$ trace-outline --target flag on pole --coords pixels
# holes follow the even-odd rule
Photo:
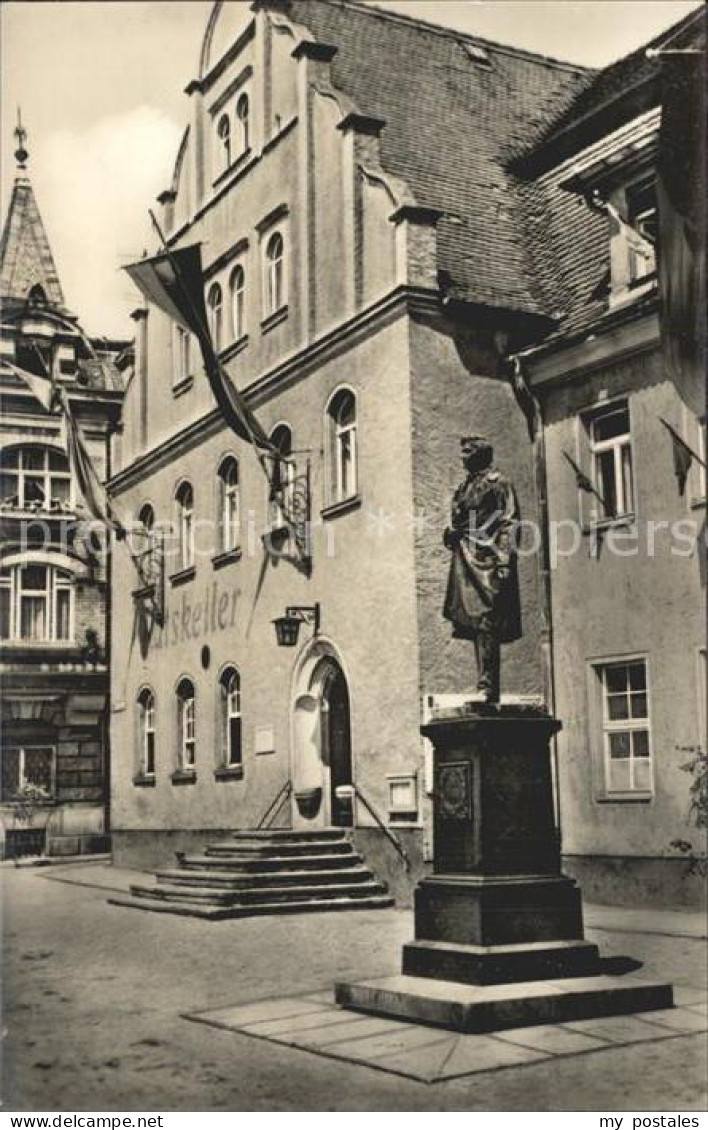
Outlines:
[[[1,364],[3,368],[22,380],[28,387],[47,413],[51,413],[55,398],[55,385],[50,377],[29,372],[4,358]]]
[[[679,495],[683,496],[689,472],[694,459],[705,468],[706,464],[685,442],[672,426],[660,416],[660,421],[670,434],[672,445],[674,469],[678,485]]]
[[[665,368],[687,406],[699,416],[705,407],[705,316],[706,304],[705,281],[705,78],[704,55],[700,53],[662,54],[661,61],[662,111],[657,161],[658,247],[659,255],[658,268],[661,303],[661,336]]]
[[[586,493],[590,493],[600,501],[606,514],[608,514],[608,508],[605,500],[590,479],[566,451],[563,451],[563,455],[574,471],[578,488]]]
[[[98,475],[85,446],[80,430],[70,407],[67,395],[64,390],[60,390],[58,396],[63,416],[66,447],[70,467],[75,484],[78,489],[91,516],[115,533],[120,539],[126,535],[126,529],[115,514],[105,488]]]
[[[275,453],[271,442],[242,395],[235,387],[218,359],[209,331],[203,292],[203,277],[200,246],[196,244],[185,248],[167,251],[124,268],[147,300],[157,306],[172,319],[195,335],[201,350],[205,371],[218,406],[224,419],[236,434],[256,448]]]

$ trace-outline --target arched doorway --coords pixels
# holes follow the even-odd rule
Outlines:
[[[349,691],[345,672],[332,646],[320,637],[307,651],[298,664],[294,682],[291,774],[294,800],[293,819],[295,828],[332,826],[348,827],[353,825],[353,802],[350,796],[337,796],[337,788],[353,784],[353,766]]]

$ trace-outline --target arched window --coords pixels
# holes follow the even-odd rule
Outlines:
[[[349,389],[340,389],[330,400],[327,411],[329,471],[329,503],[334,504],[356,496],[358,489],[357,449],[357,420],[356,397]]]
[[[234,456],[228,456],[221,462],[218,472],[220,552],[227,552],[236,548],[239,544],[240,522],[239,473],[238,462]]]
[[[275,232],[270,237],[266,245],[265,260],[265,317],[278,312],[286,303],[285,288],[285,250],[283,237],[280,232]]]
[[[241,152],[246,152],[250,147],[250,107],[248,95],[244,93],[238,99],[236,107],[236,118],[240,128],[241,138]]]
[[[221,675],[219,685],[220,719],[221,763],[224,767],[236,767],[242,765],[242,728],[240,675],[236,668],[230,666]]]
[[[33,444],[21,447],[7,447],[0,454],[0,508],[5,508],[36,511],[69,511],[72,503],[72,486],[69,465],[65,453]]]
[[[155,515],[153,507],[150,503],[145,503],[138,512],[138,522],[141,528],[144,532],[149,533],[153,530],[155,523]]]
[[[223,302],[221,285],[214,283],[209,290],[207,298],[208,316],[209,328],[214,348],[217,353],[221,351],[222,345],[223,317]]]
[[[271,528],[276,529],[286,526],[288,517],[292,512],[292,504],[296,473],[295,465],[292,457],[293,445],[291,428],[286,424],[280,424],[271,432],[270,439],[281,458],[274,461],[273,468],[272,482],[269,488],[269,516]]]
[[[193,566],[195,557],[194,536],[194,498],[193,489],[190,483],[185,481],[179,487],[176,493],[178,550],[179,556],[179,569],[186,569]]]
[[[196,761],[195,701],[195,690],[193,682],[188,678],[183,678],[178,685],[176,694],[177,702],[177,724],[178,744],[177,753],[179,769],[188,771],[194,769]]]
[[[239,341],[246,333],[246,281],[244,267],[239,263],[234,269],[230,278],[232,333],[233,341]]]
[[[35,642],[68,642],[74,639],[74,588],[71,574],[64,570],[42,564],[29,562],[8,567],[0,570],[0,639]]]
[[[139,770],[141,775],[145,777],[154,777],[155,773],[155,696],[150,688],[142,688],[137,700],[138,712],[140,763]]]
[[[222,172],[226,170],[230,167],[232,154],[231,137],[231,127],[228,115],[224,114],[219,120],[217,127],[217,132],[219,144],[220,164],[217,172]]]

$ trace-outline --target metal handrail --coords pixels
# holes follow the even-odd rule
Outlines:
[[[353,783],[352,787],[356,796],[367,810],[386,837],[393,845],[396,851],[403,861],[406,871],[410,871],[411,867],[410,859],[406,851],[401,842],[394,832],[386,825],[381,817],[357,785]]]
[[[265,812],[256,826],[256,830],[260,830],[265,829],[271,826],[273,820],[284,803],[288,799],[292,792],[292,783],[289,778],[281,788],[278,793]]]

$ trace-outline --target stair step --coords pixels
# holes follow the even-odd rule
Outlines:
[[[122,896],[109,898],[108,902],[113,905],[152,912],[173,914],[210,920],[219,920],[260,916],[318,912],[377,909],[385,909],[394,906],[394,899],[387,895],[373,895],[369,897],[352,899],[345,897],[317,900],[307,900],[283,903],[263,903],[251,906],[205,906],[186,902],[170,902],[156,898]]]
[[[342,830],[335,828],[330,828],[309,831],[246,829],[237,830],[229,834],[229,838],[235,840],[249,840],[254,841],[259,840],[279,842],[293,842],[297,843],[337,841],[344,838]]]
[[[164,900],[170,902],[194,902],[206,905],[237,906],[260,905],[264,903],[280,903],[325,900],[344,898],[360,899],[386,894],[386,887],[382,884],[373,880],[365,884],[356,884],[349,886],[307,886],[276,888],[258,888],[242,891],[220,888],[208,888],[160,885],[131,884],[130,890],[133,897]]]
[[[319,842],[291,843],[273,843],[243,840],[228,840],[207,845],[205,852],[208,856],[252,856],[256,858],[281,858],[311,855],[319,846]],[[351,855],[354,851],[352,843],[344,839],[337,841],[325,841],[319,849],[330,854]]]
[[[155,873],[158,883],[213,886],[229,889],[250,889],[256,887],[295,885],[305,882],[310,885],[340,885],[362,884],[374,878],[372,873],[365,865],[335,870],[327,869],[312,871],[296,869],[269,873],[228,871],[222,868],[217,870],[204,870],[196,868],[166,869],[160,870]]]
[[[264,872],[291,871],[295,869],[318,870],[335,868],[342,869],[362,864],[362,858],[357,852],[345,855],[337,854],[321,854],[305,856],[257,858],[232,855],[178,855],[178,861],[183,869],[222,869],[237,872]]]

